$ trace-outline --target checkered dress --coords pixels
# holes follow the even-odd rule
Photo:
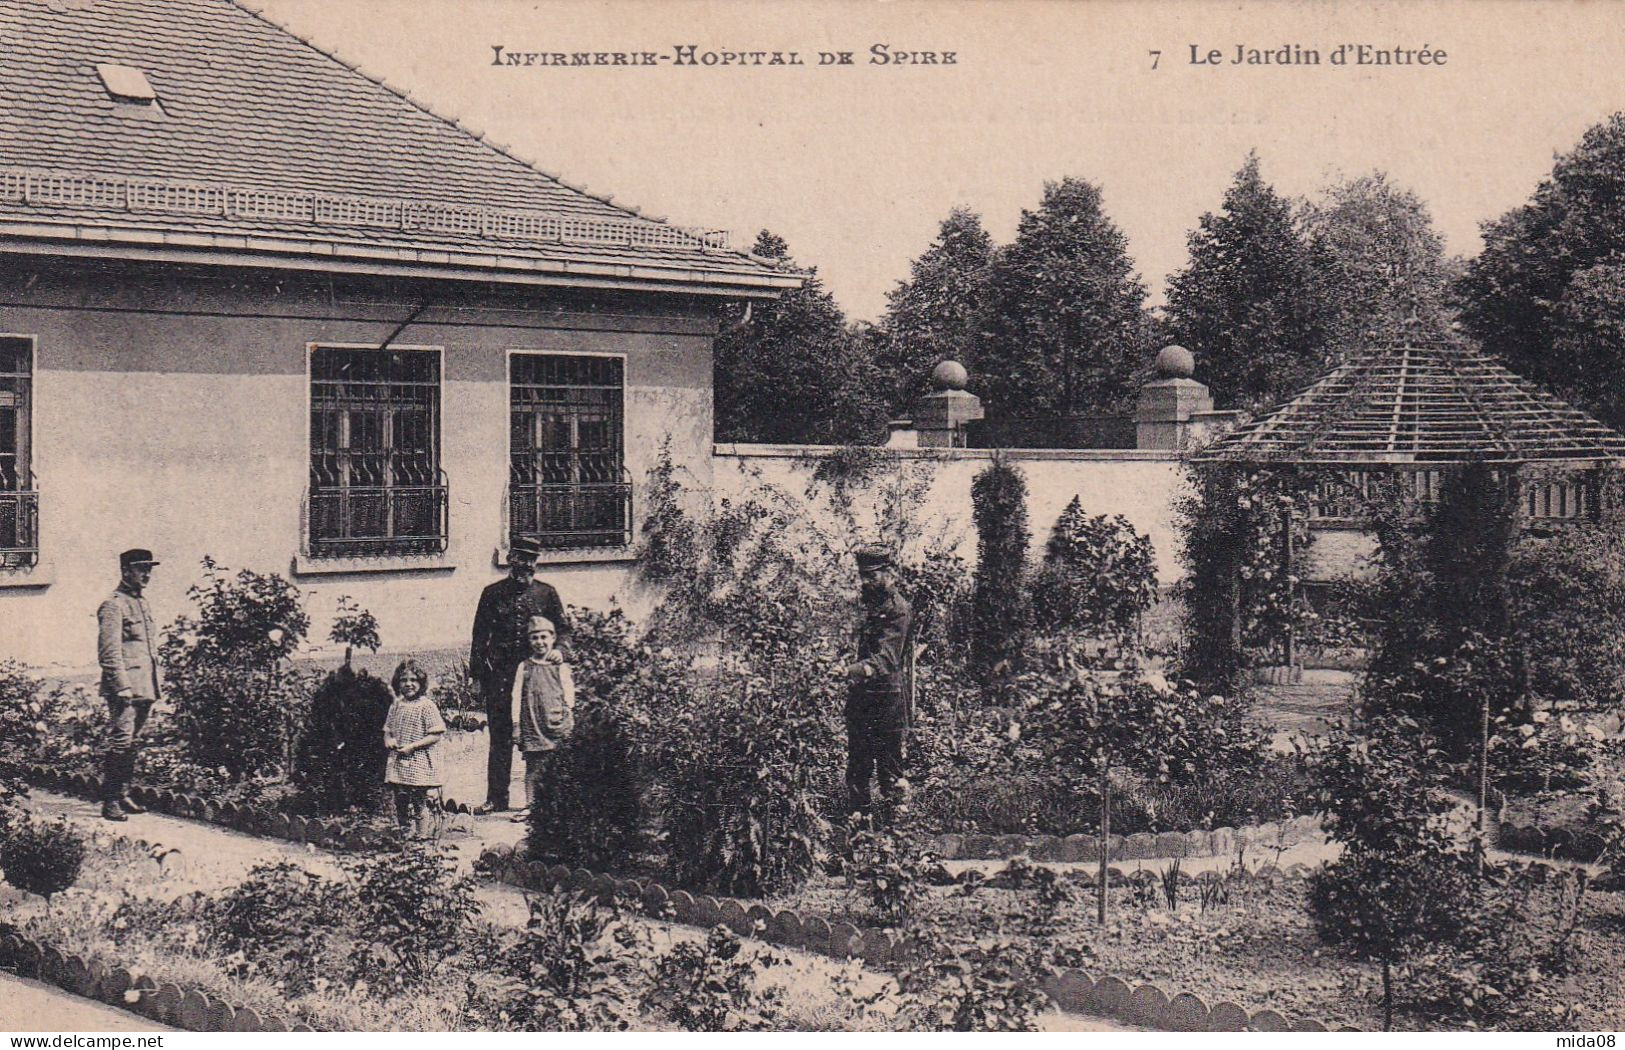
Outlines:
[[[385,734],[398,745],[410,745],[433,733],[444,733],[446,726],[435,702],[427,697],[409,701],[394,700],[386,717]],[[386,783],[414,787],[438,787],[442,785],[442,775],[437,755],[438,741],[406,756],[390,751],[386,768]]]

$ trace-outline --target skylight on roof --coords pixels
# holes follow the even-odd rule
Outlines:
[[[96,69],[106,90],[116,101],[148,104],[157,103],[156,93],[144,72],[140,68],[114,63],[98,63]]]

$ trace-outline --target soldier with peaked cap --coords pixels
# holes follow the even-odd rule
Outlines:
[[[903,782],[904,739],[912,714],[913,613],[910,605],[896,587],[893,556],[886,547],[872,546],[858,550],[856,557],[860,578],[863,620],[858,633],[857,659],[845,669],[850,683],[846,707],[848,758],[846,777],[850,808],[854,813],[868,814],[872,801],[870,780],[877,779],[882,796],[889,804],[895,801]]]
[[[529,653],[527,629],[533,616],[544,616],[555,625],[561,643],[569,630],[560,598],[555,588],[534,578],[535,565],[541,549],[534,542],[518,539],[511,541],[509,553],[509,576],[484,588],[475,613],[469,667],[482,695],[488,721],[487,799],[475,812],[485,814],[508,810],[514,731],[511,692],[517,670]],[[557,662],[565,658],[555,650]]]
[[[98,609],[98,659],[101,671],[100,692],[108,707],[109,721],[104,742],[103,763],[102,816],[111,821],[126,821],[126,813],[139,813],[145,810],[128,795],[137,760],[139,737],[154,704],[161,695],[156,648],[156,630],[143,592],[157,563],[150,549],[129,549],[120,554],[120,583],[112,595]]]

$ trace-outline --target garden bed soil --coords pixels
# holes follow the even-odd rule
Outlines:
[[[1375,966],[1358,962],[1320,944],[1309,916],[1305,878],[1231,879],[1228,903],[1201,908],[1198,884],[1185,883],[1177,912],[1166,908],[1159,883],[1113,888],[1105,928],[1095,923],[1095,889],[1078,885],[1072,901],[1047,914],[1036,905],[1036,890],[928,888],[915,912],[926,925],[945,930],[975,930],[984,936],[1023,939],[1048,952],[1057,964],[1086,971],[1097,979],[1111,973],[1133,986],[1152,982],[1171,996],[1190,991],[1211,1005],[1228,999],[1251,1013],[1270,1008],[1289,1018],[1317,1019],[1332,1030],[1346,1026],[1370,1031],[1382,1029],[1380,974]],[[1581,962],[1572,974],[1557,978],[1554,998],[1575,1007],[1574,1028],[1615,1031],[1625,1024],[1625,975],[1617,964],[1625,955],[1625,893],[1589,893],[1580,926],[1587,943]],[[877,924],[878,918],[864,898],[837,880],[825,878],[790,896],[765,903],[860,926]],[[1462,1026],[1396,1014],[1396,1029],[1459,1030]]]

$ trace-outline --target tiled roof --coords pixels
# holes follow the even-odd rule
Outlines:
[[[305,241],[391,247],[421,260],[437,249],[568,265],[571,260],[716,285],[785,285],[794,279],[712,237],[692,234],[567,185],[458,124],[434,113],[231,0],[6,0],[0,7],[0,169],[9,192],[0,193],[0,223],[32,222],[28,229],[106,227],[144,234],[289,235],[284,247]],[[236,194],[290,194],[303,203],[288,210],[144,207],[162,193],[68,195],[37,192],[38,179],[54,177],[146,186],[197,187],[195,200]],[[162,113],[113,100],[97,74],[97,63],[119,63],[143,70],[156,92]],[[388,212],[396,221],[353,221]],[[446,221],[417,221],[428,214]]]
[[[1287,403],[1231,432],[1202,451],[1196,459],[1221,462],[1368,465],[1405,463],[1625,461],[1625,436],[1538,387],[1483,354],[1453,340],[1404,337],[1349,353],[1337,367]]]

